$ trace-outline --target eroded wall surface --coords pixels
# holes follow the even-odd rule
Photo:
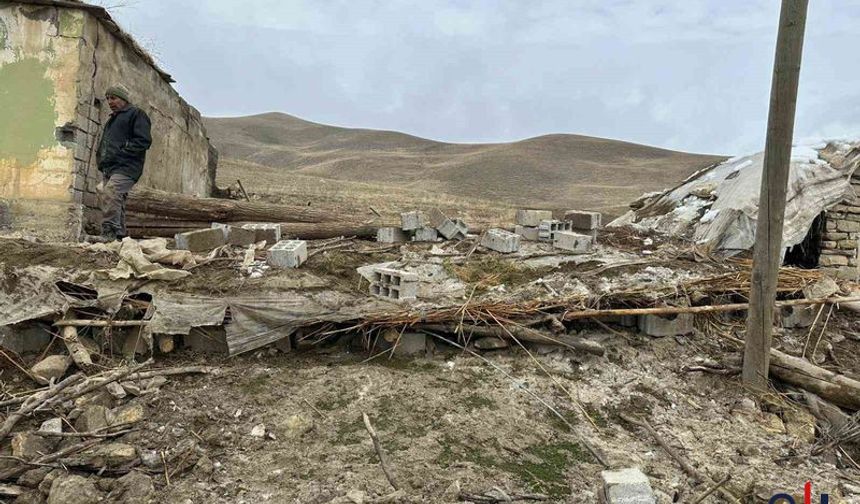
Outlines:
[[[213,153],[198,111],[186,103],[160,73],[133,48],[88,10],[53,6],[36,6],[10,2],[0,4],[0,226],[50,239],[77,239],[83,227],[89,232],[98,232],[101,219],[98,203],[97,187],[102,177],[97,168],[95,152],[110,111],[104,98],[104,90],[119,82],[131,91],[133,104],[144,110],[152,120],[153,143],[148,153],[141,185],[163,190],[209,197],[214,185]]]
[[[110,116],[110,110],[104,97],[105,90],[115,84],[121,84],[130,90],[132,103],[146,112],[152,121],[152,145],[148,153],[140,185],[168,191],[203,196],[210,196],[215,179],[209,168],[210,146],[199,112],[185,102],[167,81],[135,51],[114,35],[93,16],[87,13],[88,21],[83,26],[83,37],[86,42],[80,52],[77,126],[79,134],[76,167],[75,196],[83,205],[88,222],[100,222],[95,189],[101,178],[96,166],[94,146],[98,145],[102,128]]]
[[[75,205],[71,188],[73,180],[74,135],[70,133],[69,126],[75,119],[77,103],[76,82],[79,70],[79,47],[81,40],[77,34],[83,22],[83,14],[78,11],[39,6],[5,3],[0,5],[0,225],[54,239],[66,239],[78,236],[81,220],[80,207]]]

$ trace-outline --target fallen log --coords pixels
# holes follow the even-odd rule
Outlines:
[[[860,410],[860,381],[833,372],[815,365],[804,359],[786,354],[771,348],[769,370],[773,375],[781,380],[813,393],[822,398],[837,405],[853,410]]]
[[[309,223],[281,222],[282,237],[286,238],[310,240],[335,238],[341,236],[354,236],[362,238],[371,238],[376,236],[379,226],[357,223],[339,222]],[[177,226],[175,221],[166,226],[162,226],[163,220],[150,225],[142,222],[138,222],[127,226],[129,234],[132,238],[154,237],[173,238],[175,234],[192,231],[210,226],[209,222],[202,225],[198,222],[194,222],[185,227]]]
[[[311,223],[336,221],[343,217],[330,212],[302,205],[283,205],[212,198],[198,198],[193,196],[145,188],[137,188],[129,194],[126,210],[129,216],[137,213],[159,215],[168,218],[176,218],[196,221],[235,222],[245,221],[262,222],[302,222]]]
[[[561,346],[595,355],[601,356],[605,354],[605,348],[598,343],[574,336],[559,334],[550,335],[527,327],[518,326],[504,327],[494,327],[463,324],[460,331],[463,334],[468,334],[485,337],[495,337],[509,340],[514,339],[527,342]],[[453,324],[429,324],[420,327],[431,331],[454,334],[458,334],[458,326]]]
[[[594,318],[630,315],[661,315],[694,314],[740,311],[749,310],[749,303],[735,303],[733,304],[726,304],[685,307],[670,306],[653,308],[636,308],[570,311],[564,314],[563,320],[572,320],[586,318]],[[855,302],[860,302],[860,295],[850,297],[836,297],[817,299],[801,299],[777,301],[774,305],[778,307],[824,304],[837,304]]]

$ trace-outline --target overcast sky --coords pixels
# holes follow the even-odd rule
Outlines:
[[[739,154],[763,149],[773,59],[780,0],[242,0],[131,0],[130,5],[112,10],[117,20],[154,53],[164,68],[176,78],[179,91],[205,115],[226,117],[278,110],[320,123],[401,131],[431,139],[458,142],[510,141],[549,133],[579,133],[702,153]],[[810,3],[795,138],[860,136],[860,2],[849,0],[815,0]]]

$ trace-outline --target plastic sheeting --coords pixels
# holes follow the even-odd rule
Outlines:
[[[754,244],[764,153],[759,153],[748,156],[737,157],[696,173],[678,186],[647,200],[642,208],[630,212],[612,222],[609,226],[632,225],[690,239],[712,250],[732,253],[751,249]],[[814,219],[821,213],[836,205],[851,193],[850,178],[860,161],[860,143],[839,142],[808,147],[795,147],[792,152],[783,237],[783,248],[788,248],[802,242]]]

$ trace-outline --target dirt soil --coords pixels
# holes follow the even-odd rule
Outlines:
[[[499,486],[508,493],[542,492],[554,503],[596,502],[602,467],[588,454],[581,441],[587,439],[605,454],[613,467],[638,466],[649,476],[660,502],[688,501],[706,489],[688,478],[648,435],[619,418],[621,413],[646,419],[686,460],[715,479],[732,474],[731,488],[754,503],[779,491],[799,492],[807,478],[835,498],[844,482],[860,479],[860,471],[838,469],[825,457],[808,457],[815,422],[781,398],[753,403],[736,378],[686,372],[683,367],[709,355],[729,357],[735,351],[700,333],[692,337],[655,339],[615,326],[612,333],[592,327],[582,333],[609,346],[609,357],[584,356],[541,347],[483,353],[487,361],[440,344],[431,354],[408,360],[380,356],[366,363],[367,354],[338,345],[285,355],[268,351],[217,362],[224,372],[219,376],[176,380],[165,386],[154,403],[153,425],[166,426],[151,434],[150,448],[159,450],[197,437],[216,467],[211,476],[189,475],[167,483],[156,477],[163,502],[273,502],[306,503],[353,502],[358,494],[366,503],[394,492],[382,471],[361,417],[366,412],[377,431],[395,476],[408,496],[396,502],[454,503],[460,490],[480,494]],[[556,409],[576,428],[574,432],[525,390],[531,391]],[[252,437],[252,428],[264,424],[267,438]]]

